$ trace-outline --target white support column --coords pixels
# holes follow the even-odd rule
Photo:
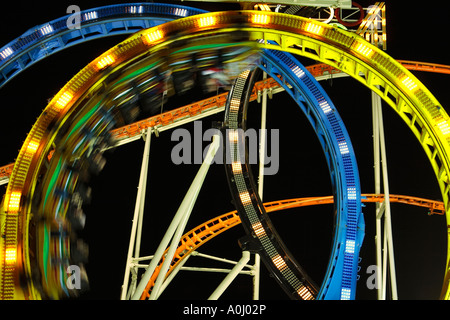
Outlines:
[[[172,243],[166,256],[162,267],[160,271],[154,287],[152,291],[152,296],[156,298],[166,275],[168,269],[172,260],[179,241],[183,234],[184,228],[191,213],[196,200],[211,163],[219,147],[220,141],[220,135],[214,135],[214,136],[204,160],[186,195],[181,204],[155,253],[153,258],[140,281],[131,299],[134,300],[138,300],[142,294],[147,284],[163,255],[172,238],[173,238]]]
[[[376,93],[372,92],[373,135],[374,143],[374,163],[375,185],[375,192],[380,195],[381,191],[380,170],[382,174],[384,198],[385,198],[383,205],[377,204],[376,207],[376,259],[378,268],[377,273],[377,283],[380,287],[378,289],[378,299],[382,300],[386,299],[387,273],[387,269],[389,269],[390,282],[392,299],[398,300],[395,265],[394,250],[392,231],[389,184],[387,165],[387,158],[385,144],[383,117],[381,103],[381,99]],[[382,218],[384,223],[384,228],[382,228]],[[381,156],[381,171],[380,168],[380,154]],[[382,246],[382,237],[383,239],[384,246]]]
[[[378,110],[379,96],[374,92],[372,92],[372,110],[373,132],[373,140],[374,162],[374,171],[375,193],[380,194],[381,193],[380,180],[380,148],[379,133],[378,114]],[[382,272],[382,248],[381,241],[382,237],[381,220],[380,210],[381,204],[377,202],[375,205],[376,207],[376,233],[375,237],[376,253],[376,262],[377,266],[376,275],[376,284],[378,285],[377,292],[377,300],[384,300],[383,297],[384,285],[382,285],[383,281]]]
[[[221,283],[211,295],[208,300],[217,300],[223,293],[228,287],[236,277],[246,265],[250,258],[250,252],[246,251],[242,251],[242,257],[232,270],[228,274]]]
[[[145,144],[138,188],[132,226],[128,251],[126,266],[122,288],[121,297],[122,300],[126,299],[129,283],[129,277],[131,272],[131,268],[133,264],[133,255],[134,247],[136,244],[136,254],[139,254],[140,240],[140,236],[142,224],[142,219],[145,200],[145,193],[147,180],[149,159],[151,135],[153,130],[149,127],[146,132]],[[132,279],[134,280],[130,286],[130,290],[134,290],[135,282],[136,279]],[[139,243],[137,242],[139,237]]]
[[[178,273],[183,267],[186,262],[187,262],[191,255],[189,255],[180,262],[178,264],[172,271],[169,275],[165,280],[162,285],[157,295],[155,295],[157,300],[159,297],[166,288]]]
[[[387,166],[387,158],[385,144],[384,128],[383,123],[381,105],[378,109],[379,116],[380,136],[380,140],[383,178],[383,184],[385,199],[384,201],[385,205],[384,221],[385,225],[385,235],[387,238],[387,248],[384,249],[388,251],[388,258],[390,274],[392,297],[393,301],[398,299],[397,291],[396,276],[395,266],[394,249],[392,230],[392,225],[391,214],[390,199],[389,184]]]
[[[259,146],[259,165],[258,188],[258,193],[262,201],[263,197],[264,173],[264,166],[266,142],[267,137],[266,136],[266,125],[267,103],[267,89],[265,88],[262,94],[261,117],[261,126]],[[264,72],[263,78],[265,79],[267,78],[267,74]]]
[[[143,180],[141,188],[142,188],[142,193],[140,198],[139,207],[139,214],[137,230],[135,249],[135,253],[134,255],[135,259],[138,259],[140,254],[140,246],[141,242],[142,230],[144,210],[145,205],[147,181],[148,173],[143,176]],[[148,166],[149,158],[149,154],[151,139],[151,135],[152,131],[149,129],[144,137],[145,145],[148,146],[148,149],[146,157],[147,162],[147,166]]]
[[[260,286],[260,270],[261,260],[260,255],[256,253],[255,255],[255,259],[253,267],[253,300],[259,300]]]

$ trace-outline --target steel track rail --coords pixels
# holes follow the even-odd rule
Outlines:
[[[280,83],[283,87],[297,103],[310,122],[323,148],[332,179],[333,191],[336,197],[336,215],[334,239],[327,272],[319,291],[289,252],[284,245],[267,217],[256,193],[256,185],[248,171],[248,164],[238,157],[245,152],[236,147],[232,164],[226,164],[227,173],[235,204],[244,222],[243,224],[254,246],[260,246],[261,256],[273,273],[279,273],[276,279],[291,279],[280,283],[291,296],[302,299],[316,298],[321,299],[354,299],[357,261],[364,233],[364,220],[361,211],[359,175],[351,141],[336,109],[326,94],[302,65],[293,57],[278,51],[264,50],[261,68]],[[246,119],[246,103],[237,104],[239,97],[229,96],[225,116],[227,130],[245,129],[245,122],[238,123],[236,119]],[[227,134],[230,146],[234,143],[239,145],[240,135]],[[246,87],[248,99],[251,89]],[[245,83],[245,79],[238,78],[238,81]]]

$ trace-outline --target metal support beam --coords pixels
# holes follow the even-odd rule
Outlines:
[[[387,165],[387,161],[382,110],[381,99],[375,92],[372,92],[373,137],[374,145],[374,163],[375,185],[375,194],[381,194],[381,180],[380,176],[382,173],[382,177],[384,196],[384,204],[376,203],[376,258],[378,269],[376,274],[378,287],[377,295],[379,300],[386,300],[387,270],[389,269],[390,282],[392,299],[396,300],[398,299],[396,279],[394,251],[393,243],[390,202],[389,183]],[[382,222],[384,222],[384,230],[382,230]],[[381,243],[384,236],[383,245]]]
[[[130,239],[125,272],[121,295],[122,300],[127,297],[128,291],[129,278],[133,264],[133,251],[135,251],[135,259],[139,255],[143,213],[145,200],[145,194],[147,181],[149,158],[152,129],[148,128],[146,132],[145,144],[142,163],[135,208]],[[130,290],[133,291],[136,283],[136,275],[135,273],[130,286]],[[137,270],[133,271],[137,273]]]
[[[220,141],[220,134],[213,135],[214,136],[204,160],[186,195],[181,204],[157,249],[155,254],[152,260],[141,279],[134,293],[131,298],[133,300],[138,300],[141,296],[148,282],[153,274],[167,247],[172,238],[172,242],[166,256],[153,289],[151,298],[156,299],[158,296],[158,292],[162,285],[168,269],[172,260],[179,241],[182,235],[202,185],[212,161],[219,147]]]
[[[157,300],[159,297],[166,288],[171,282],[178,273],[183,267],[184,265],[188,260],[190,256],[190,255],[188,256],[180,262],[178,264],[167,277],[161,286],[161,287],[158,293],[154,295]]]
[[[208,300],[217,300],[223,293],[228,287],[231,283],[246,265],[250,258],[250,252],[246,251],[242,251],[242,257],[233,269],[228,274],[217,288],[211,295]]]
[[[228,259],[201,253],[197,251],[193,251],[182,259],[176,266],[169,275],[167,275],[157,295],[155,295],[155,299],[158,299],[159,297],[178,273],[180,271],[202,272],[221,273],[228,273],[232,271],[232,269],[219,268],[197,267],[186,267],[184,266],[190,257],[194,256],[225,263],[235,265],[239,262]],[[243,266],[249,269],[247,270],[241,270],[238,274],[247,275],[254,277],[255,273],[254,266],[246,264],[248,265]],[[138,265],[142,268],[147,268],[148,264],[146,265]],[[151,259],[154,257],[146,257]],[[152,296],[156,293],[152,292]]]

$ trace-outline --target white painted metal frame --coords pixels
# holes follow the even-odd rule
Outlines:
[[[387,271],[389,270],[391,294],[393,301],[398,299],[395,267],[394,248],[392,232],[391,211],[389,193],[389,183],[387,165],[387,158],[386,151],[381,98],[374,92],[372,92],[373,137],[374,161],[375,194],[380,194],[381,190],[381,175],[384,195],[384,203],[376,203],[376,234],[375,238],[376,246],[376,261],[377,265],[376,282],[378,286],[377,291],[377,298],[380,300],[385,300],[387,291]],[[384,230],[381,226],[384,225]]]
[[[245,266],[250,259],[250,252],[248,251],[243,251],[242,256],[242,257],[233,269],[232,269],[221,283],[209,298],[208,300],[216,300],[219,298],[232,282]]]
[[[194,267],[186,267],[184,266],[190,257],[198,257],[221,262],[225,264],[230,264],[236,266],[239,262],[223,258],[205,254],[201,253],[197,251],[193,251],[180,262],[172,271],[166,278],[161,287],[158,293],[155,297],[157,300],[161,294],[167,287],[179,271],[203,272],[220,273],[229,273],[233,271],[236,267],[232,269],[226,268]],[[237,274],[247,275],[255,277],[255,276],[259,270],[255,270],[255,266],[253,265],[245,264]],[[147,269],[150,263],[144,263],[140,264],[138,263],[147,260],[151,260],[155,257],[153,255],[151,256],[142,257],[134,259],[134,264],[132,265],[136,268]]]
[[[134,214],[130,239],[125,272],[123,285],[122,286],[121,299],[125,299],[127,297],[130,272],[132,275],[132,280],[130,288],[130,292],[134,292],[137,279],[137,271],[133,260],[139,257],[142,229],[142,223],[145,200],[145,196],[148,172],[150,146],[152,130],[150,128],[146,130],[144,151],[140,175],[138,190]],[[133,251],[135,251],[134,258],[133,257]]]
[[[139,283],[131,296],[131,300],[138,300],[142,294],[148,282],[156,268],[170,242],[169,250],[166,256],[153,289],[151,299],[155,299],[159,296],[159,292],[164,281],[167,271],[169,268],[179,241],[183,234],[186,225],[207,173],[213,159],[220,145],[220,135],[216,134],[213,138],[203,163],[200,168],[180,206],[174,217],[157,249],[153,258],[148,266]],[[123,293],[122,298],[128,296]],[[134,240],[130,238],[130,243]],[[124,281],[124,286],[128,285]]]
[[[153,256],[140,257],[140,247],[148,171],[151,136],[153,127],[143,131],[141,136],[144,138],[145,144],[135,208],[130,239],[124,278],[121,295],[122,300],[139,299],[163,254],[167,246],[169,249],[154,286],[150,299],[157,299],[175,276],[180,270],[191,271],[216,272],[229,273],[219,286],[211,295],[209,299],[213,300],[219,298],[232,282],[238,274],[249,275],[253,277],[253,300],[259,300],[260,284],[260,256],[256,253],[253,266],[246,263],[250,260],[250,252],[244,250],[242,257],[238,262],[199,253],[195,251],[183,260],[171,273],[166,279],[166,275],[178,244],[180,240],[210,165],[219,147],[220,141],[220,135],[215,135],[202,165],[160,244]],[[261,106],[261,133],[259,151],[260,162],[259,169],[258,191],[261,199],[263,195],[264,161],[266,142],[265,130],[266,126],[267,98],[272,96],[266,88],[257,96],[262,97]],[[187,267],[183,267],[191,255],[234,264],[234,268],[230,269]],[[146,269],[138,285],[138,269]],[[196,120],[196,117],[177,123],[174,127]],[[214,113],[224,111],[221,107],[219,111],[214,109]],[[141,262],[151,260],[149,264]],[[202,114],[201,118],[208,115]],[[267,78],[266,72],[263,78]],[[243,270],[246,266],[249,270]],[[171,127],[163,129],[174,129]],[[171,244],[168,246],[171,239]]]

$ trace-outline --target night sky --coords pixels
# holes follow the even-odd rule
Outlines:
[[[88,299],[118,299],[120,294],[144,144],[141,140],[116,149],[107,155],[108,164],[100,175],[92,179],[93,201],[85,210],[88,220],[81,236],[88,241],[90,248],[89,262],[87,266],[91,289],[83,298]],[[28,132],[50,98],[81,69],[96,57],[126,37],[111,37],[85,43],[65,50],[35,64],[0,89],[1,115],[0,166],[13,162]],[[274,95],[268,106],[268,128],[280,129],[280,165],[278,174],[264,177],[264,201],[302,197],[331,195],[332,191],[326,162],[314,132],[296,104],[285,93]],[[439,299],[445,264],[446,236],[445,216],[427,216],[427,209],[392,203],[393,233],[397,271],[399,299]],[[171,141],[171,132],[164,132],[158,138],[152,137],[143,240],[141,255],[151,255],[183,198],[200,165],[173,165],[170,152],[177,142]],[[450,5],[435,7],[398,4],[398,2],[387,2],[387,53],[397,59],[439,63],[450,65],[446,32],[449,24],[438,12],[448,12]],[[388,105],[384,103],[383,107],[388,161],[390,193],[442,200],[435,176],[419,143],[400,118]],[[326,269],[331,242],[333,221],[333,205],[294,209],[272,214],[273,221],[286,244],[314,280],[320,283]],[[351,136],[359,167],[363,193],[374,193],[371,106],[370,91],[351,78],[329,79],[321,83],[337,108]],[[23,1],[2,4],[2,18],[0,22],[2,46],[34,26],[63,16],[71,2],[52,2]],[[213,165],[203,187],[186,231],[209,219],[234,209],[222,165]],[[187,271],[177,278],[160,299],[206,299],[223,278],[223,274],[208,275]],[[375,291],[366,289],[367,268],[374,263],[375,206],[367,204],[363,209],[366,225],[366,234],[361,255],[357,299],[376,299]],[[214,239],[199,249],[204,253],[237,260],[242,256],[237,240],[245,234],[242,227],[238,226]],[[449,75],[414,72],[448,111],[450,96],[448,91]],[[251,299],[251,277],[241,276],[223,295],[223,299]],[[288,299],[262,266],[261,299]],[[258,127],[260,114],[258,104],[254,103],[249,110],[249,126]],[[95,1],[76,1],[82,10],[119,2]],[[221,121],[224,115],[220,114],[203,121],[203,130],[207,129],[214,120]],[[187,265],[205,265],[204,259],[191,258]],[[5,186],[0,186],[0,194],[4,194]],[[194,124],[187,124],[185,128],[192,129]]]

